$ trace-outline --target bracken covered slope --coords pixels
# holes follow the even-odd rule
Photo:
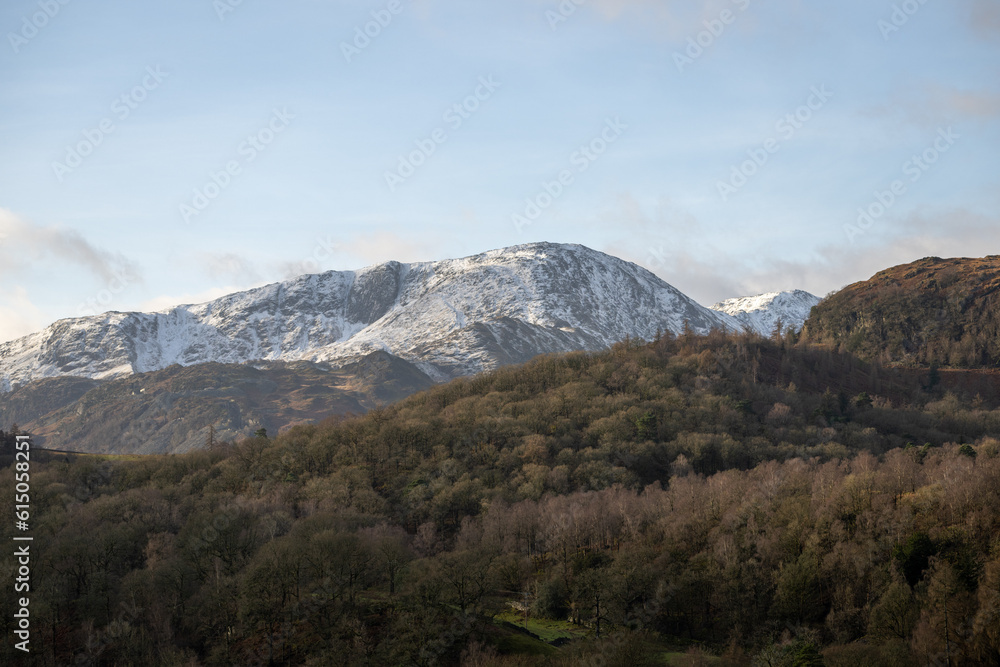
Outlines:
[[[1000,255],[974,259],[960,258],[952,259],[928,258],[882,271],[869,280],[851,285],[826,299],[815,308],[803,331],[803,341],[837,345],[865,358],[903,365],[943,365],[962,368],[995,367],[1000,363]]]

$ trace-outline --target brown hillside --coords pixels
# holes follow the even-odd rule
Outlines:
[[[96,453],[123,454],[177,453],[204,446],[211,425],[218,440],[236,440],[249,436],[262,427],[272,435],[298,424],[312,423],[333,415],[363,414],[376,406],[390,403],[433,385],[433,381],[410,363],[379,351],[341,368],[308,362],[276,362],[251,365],[208,363],[188,367],[172,366],[166,369],[102,382],[63,377],[36,381],[0,397],[0,424],[16,422],[35,437],[35,444],[53,449]]]
[[[869,280],[851,285],[824,300],[814,310],[803,331],[803,341],[834,345],[867,359],[880,361],[885,364],[928,366],[935,364],[957,368],[979,368],[1000,366],[1000,255],[976,259],[960,258],[952,259],[928,258],[882,271]]]

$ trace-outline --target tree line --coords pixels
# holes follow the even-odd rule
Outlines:
[[[603,353],[554,356],[443,385],[360,417],[342,418],[186,454],[138,458],[62,457],[32,468],[34,560],[32,603],[38,664],[516,665],[661,664],[666,651],[688,652],[673,663],[751,665],[1000,665],[1000,540],[1000,410],[973,397],[956,394],[832,349],[801,345],[792,336],[776,337],[664,335],[650,344],[627,341]],[[575,639],[550,643],[515,626],[510,613],[576,628]],[[9,596],[0,596],[6,633],[13,617]],[[13,475],[3,471],[0,493],[13,498]]]

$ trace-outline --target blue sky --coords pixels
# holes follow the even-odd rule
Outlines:
[[[23,335],[61,318],[109,310],[153,309],[207,298],[308,272],[355,268],[387,260],[416,261],[456,257],[530,241],[578,242],[642,264],[706,305],[724,297],[802,287],[821,295],[890,266],[928,256],[1000,254],[1000,5],[994,0],[846,0],[835,4],[803,0],[507,0],[501,3],[411,0],[265,2],[261,0],[180,0],[173,2],[10,0],[0,10],[0,341]]]

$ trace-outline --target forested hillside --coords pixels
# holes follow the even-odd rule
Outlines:
[[[815,308],[803,331],[804,338],[809,341],[836,345],[867,359],[879,359],[883,364],[936,365],[962,368],[997,367],[1000,363],[1000,256],[973,259],[950,259],[928,258],[882,271],[869,280],[851,285],[828,297]]]
[[[1000,665],[1000,422],[1000,411],[989,396],[963,395],[955,376],[928,377],[873,365],[846,354],[781,340],[715,335],[664,337],[650,344],[622,343],[606,353],[551,357],[431,389],[362,417],[298,427],[272,440],[263,437],[182,455],[138,458],[62,457],[32,467],[34,560],[32,610],[34,664],[153,665],[574,665],[719,664],[744,665]],[[14,612],[10,595],[0,597],[8,636]],[[13,473],[3,471],[0,493],[13,499]]]

